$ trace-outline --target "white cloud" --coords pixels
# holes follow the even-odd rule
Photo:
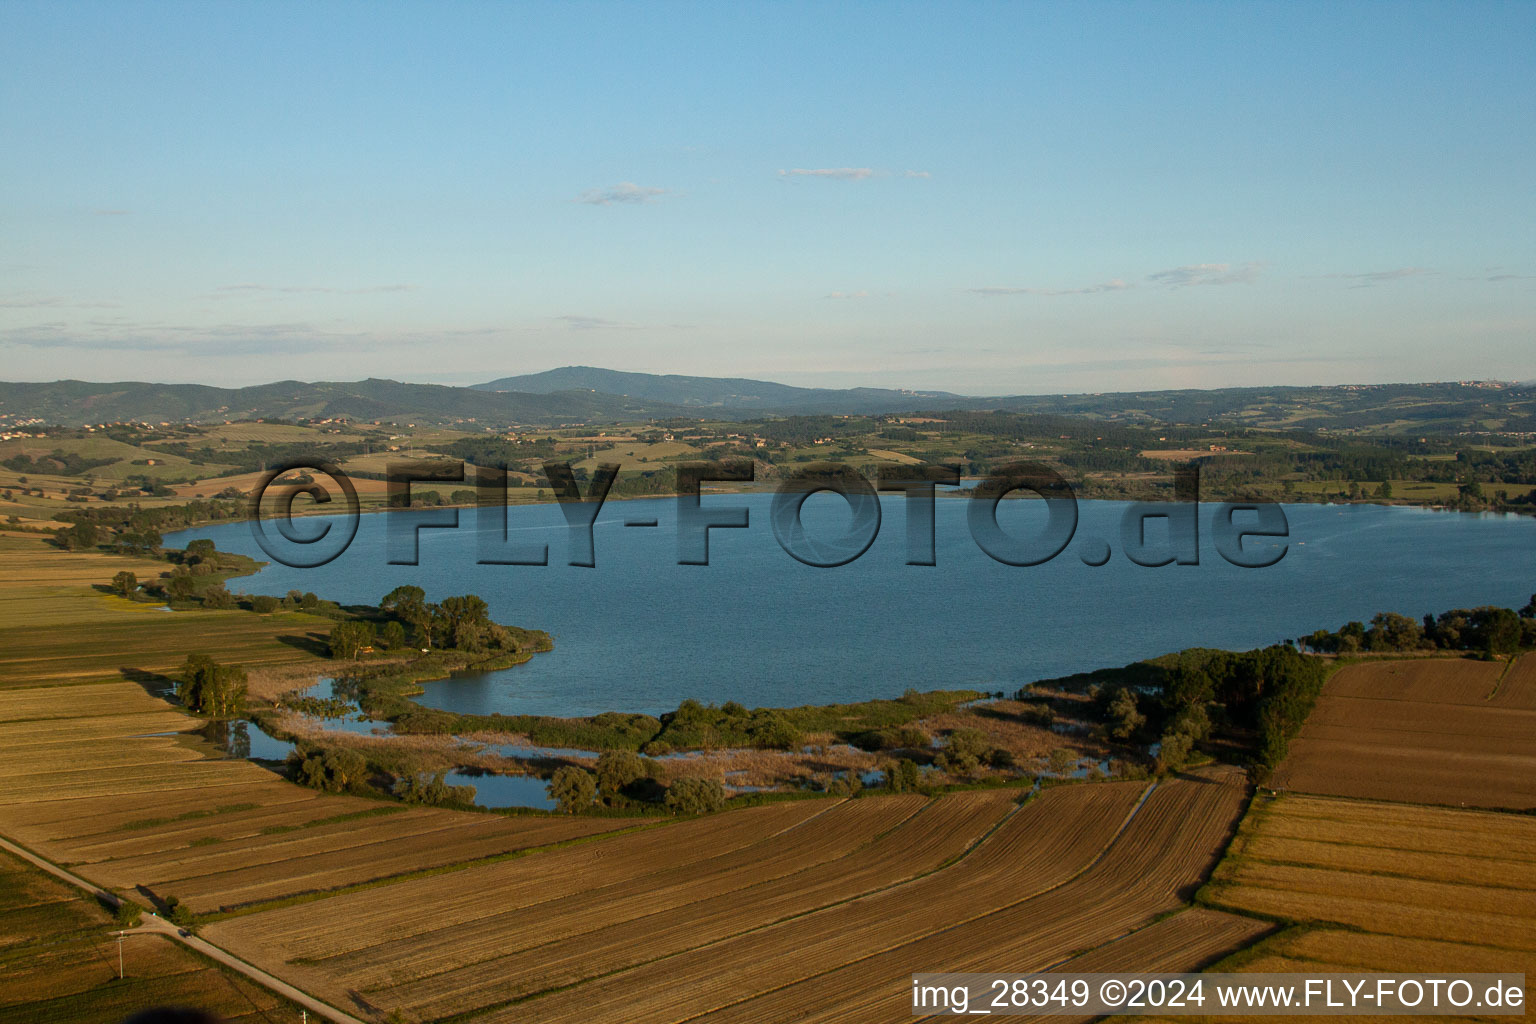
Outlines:
[[[1225,263],[1211,263],[1180,266],[1148,275],[1147,281],[1172,288],[1208,285],[1245,284],[1255,282],[1265,265],[1260,262],[1249,262],[1235,266]]]
[[[835,291],[823,296],[828,299],[862,299],[871,297],[871,293],[866,290],[860,290],[851,292]]]
[[[1403,267],[1390,270],[1358,273],[1337,273],[1325,275],[1326,277],[1354,282],[1350,287],[1368,287],[1379,284],[1436,273],[1426,268],[1416,267]]]
[[[416,290],[417,286],[409,284],[393,284],[359,287],[299,286],[284,286],[259,283],[241,283],[218,287],[215,297],[226,297],[233,294],[244,293],[301,294],[335,294],[350,295],[406,292]]]
[[[669,190],[659,187],[641,186],[631,182],[622,182],[606,188],[589,189],[580,194],[575,201],[592,205],[633,204],[649,203],[661,196],[669,194]]]
[[[573,330],[594,330],[609,329],[632,330],[639,329],[640,325],[632,323],[609,320],[604,318],[584,315],[563,315],[552,318],[564,322]]]
[[[931,173],[927,171],[911,170],[910,169],[904,172],[904,177],[911,178],[919,178],[924,179],[931,178]]]
[[[1135,287],[1119,278],[1085,287],[1069,289],[1052,289],[1032,287],[982,287],[967,289],[968,293],[991,297],[1013,295],[1057,296],[1082,295],[1126,290]]]
[[[780,177],[809,177],[851,181],[869,179],[877,173],[871,168],[840,167],[842,168],[824,168],[808,169],[804,168],[786,169],[781,169],[778,173]]]

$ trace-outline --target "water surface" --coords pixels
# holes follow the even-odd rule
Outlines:
[[[705,495],[704,507],[747,506],[750,527],[710,531],[710,566],[679,565],[675,500],[608,502],[594,527],[595,568],[568,566],[567,528],[557,505],[510,508],[509,537],[549,544],[549,566],[477,565],[476,515],[465,509],[459,528],[420,530],[420,565],[388,565],[384,515],[364,515],[352,547],[330,564],[309,570],[273,564],[257,575],[231,581],[231,589],[279,595],[296,588],[346,603],[374,603],[399,583],[422,585],[431,601],[471,591],[487,599],[494,619],[551,632],[556,648],[512,669],[429,683],[420,703],[456,711],[585,715],[614,710],[662,713],[686,699],[777,706],[898,696],[905,688],[967,687],[1011,691],[1028,682],[1135,660],[1196,644],[1246,650],[1387,610],[1411,615],[1485,603],[1521,607],[1536,588],[1536,519],[1380,506],[1286,505],[1291,533],[1283,560],[1268,569],[1243,569],[1224,562],[1211,543],[1210,507],[1202,507],[1201,564],[1148,568],[1130,563],[1118,549],[1125,502],[1081,502],[1077,537],[1063,554],[1047,564],[1020,568],[997,563],[978,548],[966,528],[966,498],[936,502],[937,566],[907,566],[905,511],[900,497],[885,498],[880,534],[862,558],[836,569],[805,566],[779,548],[768,515],[770,495]],[[246,523],[211,526],[166,538],[171,545],[206,536],[222,549],[264,558]],[[811,535],[838,536],[851,520],[841,499],[821,494],[806,501],[803,519]],[[1003,502],[1002,525],[1024,536],[1044,521],[1039,501]],[[1114,555],[1099,568],[1084,563],[1106,540]],[[624,521],[653,518],[656,527],[625,527]]]

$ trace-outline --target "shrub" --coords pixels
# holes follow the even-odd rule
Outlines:
[[[446,781],[446,773],[440,771],[436,773],[419,772],[397,778],[392,788],[393,793],[406,803],[427,806],[464,805],[473,804],[477,789],[472,785],[449,785]]]
[[[672,783],[667,790],[665,803],[668,808],[679,814],[701,814],[717,811],[723,807],[726,799],[724,788],[719,781],[694,778],[682,778]]]
[[[265,614],[269,614],[278,610],[280,603],[277,598],[269,595],[256,595],[251,598],[251,607],[254,612]]]
[[[205,608],[220,610],[228,609],[234,606],[234,598],[223,584],[216,584],[207,588],[203,593],[203,603]]]
[[[295,781],[315,789],[333,792],[343,792],[363,785],[367,778],[367,761],[360,753],[346,748],[296,748],[288,757]]]
[[[895,793],[908,792],[918,789],[920,782],[920,772],[916,763],[910,759],[902,758],[893,762],[884,770],[884,787]]]
[[[1136,694],[1130,688],[1120,688],[1108,702],[1107,713],[1111,737],[1120,740],[1127,740],[1134,736],[1146,722],[1146,716],[1139,711]]]
[[[1072,748],[1060,747],[1052,750],[1049,755],[1049,765],[1052,772],[1059,776],[1067,775],[1075,768],[1079,759],[1079,753]]]
[[[1021,710],[1019,716],[1024,723],[1045,728],[1049,728],[1054,724],[1056,716],[1054,710],[1050,704],[1038,701],[1033,701],[1026,704]]]
[[[990,744],[985,734],[974,728],[960,728],[952,731],[946,739],[943,749],[936,759],[936,763],[944,770],[955,774],[966,775],[974,773],[980,766],[981,761],[991,750]]]
[[[855,767],[846,770],[826,786],[826,791],[832,795],[850,797],[855,796],[863,790],[863,781],[860,773]]]

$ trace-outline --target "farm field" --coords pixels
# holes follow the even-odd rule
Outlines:
[[[116,1021],[145,1006],[170,1002],[195,1002],[222,1016],[229,1024],[277,1024],[297,1019],[299,1011],[243,977],[220,970],[199,956],[156,934],[132,935],[124,941],[125,978],[118,980],[118,953],[111,916],[91,898],[12,856],[0,853],[0,1024],[63,1024]]]
[[[407,809],[395,804],[304,790],[251,763],[222,759],[181,732],[197,725],[130,682],[0,690],[0,734],[17,740],[0,750],[0,831],[107,887],[178,897],[198,913],[360,884],[635,826],[627,819],[515,817],[426,809]]]
[[[1202,903],[1219,910],[1262,915],[1291,925],[1212,969],[1254,972],[1426,971],[1513,972],[1536,976],[1536,820],[1524,815],[1291,794],[1256,798],[1225,858],[1200,896]]]
[[[1536,807],[1536,658],[1528,654],[1513,665],[1457,659],[1383,660],[1347,666],[1333,676],[1272,780],[1276,788],[1302,792],[1421,803],[1522,810]]]
[[[301,615],[157,611],[88,589],[120,567],[137,571],[160,564],[96,554],[55,554],[30,539],[16,540],[18,572],[0,591],[14,611],[0,667],[0,833],[92,881],[142,900],[175,896],[203,918],[204,937],[361,1018],[512,1020],[779,1020],[802,1013],[824,1020],[885,1020],[905,1013],[905,977],[916,969],[1037,969],[1070,960],[1140,969],[1150,949],[1169,970],[1195,968],[1269,932],[1270,924],[1213,908],[1184,909],[1230,836],[1249,792],[1240,772],[1210,768],[1156,783],[1119,782],[1057,786],[1021,802],[1022,789],[773,802],[694,819],[528,816],[418,808],[301,788],[250,762],[223,758],[156,694],[189,651],[198,635],[225,657],[251,664],[321,665],[317,638],[329,622]],[[166,997],[192,998],[225,977],[166,967]],[[38,992],[0,980],[22,1020],[42,1005]],[[50,622],[61,622],[80,642],[62,650]],[[70,1010],[60,1021],[96,1019]],[[165,957],[193,957],[167,944]],[[59,977],[84,969],[76,958]]]
[[[1019,806],[1017,790],[949,794],[932,800],[877,795],[833,804],[790,823],[765,819],[802,804],[772,805],[327,899],[227,918],[208,927],[208,938],[337,1002],[428,1021],[466,1013],[474,1020],[779,1020],[814,1009],[828,1020],[884,1020],[905,1009],[904,978],[914,970],[1042,967],[1086,950],[1125,964],[1150,940],[1183,969],[1198,966],[1269,930],[1269,924],[1206,911],[1155,921],[1180,905],[1214,862],[1241,809],[1246,787],[1231,773],[1213,771],[1158,784],[1120,783],[1058,787]],[[729,850],[684,839],[684,830],[717,829],[750,815],[762,818],[756,837]]]

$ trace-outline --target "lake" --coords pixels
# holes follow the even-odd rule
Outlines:
[[[833,569],[806,566],[781,550],[769,518],[771,495],[705,494],[703,508],[747,507],[749,527],[709,531],[710,565],[679,565],[676,500],[609,501],[593,526],[594,568],[568,566],[567,526],[557,505],[516,506],[508,512],[508,538],[549,544],[549,566],[478,565],[475,512],[462,509],[459,528],[419,531],[419,565],[388,565],[385,514],[363,515],[352,546],[332,563],[308,570],[274,563],[255,576],[231,580],[231,590],[281,595],[294,588],[344,603],[374,603],[400,583],[419,584],[432,600],[469,592],[485,597],[495,620],[549,631],[556,648],[512,669],[428,683],[421,704],[461,712],[578,716],[610,710],[665,713],[687,698],[762,707],[897,697],[908,687],[1012,690],[1032,681],[1123,663],[1194,645],[1249,649],[1387,610],[1412,615],[1486,603],[1522,607],[1536,589],[1536,518],[1366,505],[1287,505],[1288,540],[1249,539],[1247,549],[1286,554],[1270,568],[1239,568],[1217,554],[1210,525],[1216,506],[1201,505],[1200,564],[1144,567],[1124,558],[1119,541],[1124,502],[1081,501],[1077,536],[1059,558],[1026,568],[998,563],[977,547],[967,527],[967,498],[935,501],[936,566],[908,565],[904,499],[884,496],[879,534],[861,558]],[[802,518],[809,537],[835,538],[853,521],[842,499],[822,493],[805,501]],[[265,558],[247,522],[204,527],[165,538],[171,546],[206,536],[222,550]],[[997,516],[1004,529],[1024,537],[1045,522],[1042,501],[1004,501]],[[1156,547],[1160,520],[1150,520],[1148,539]],[[1114,554],[1094,567],[1107,541]],[[654,518],[654,528],[624,525]]]

